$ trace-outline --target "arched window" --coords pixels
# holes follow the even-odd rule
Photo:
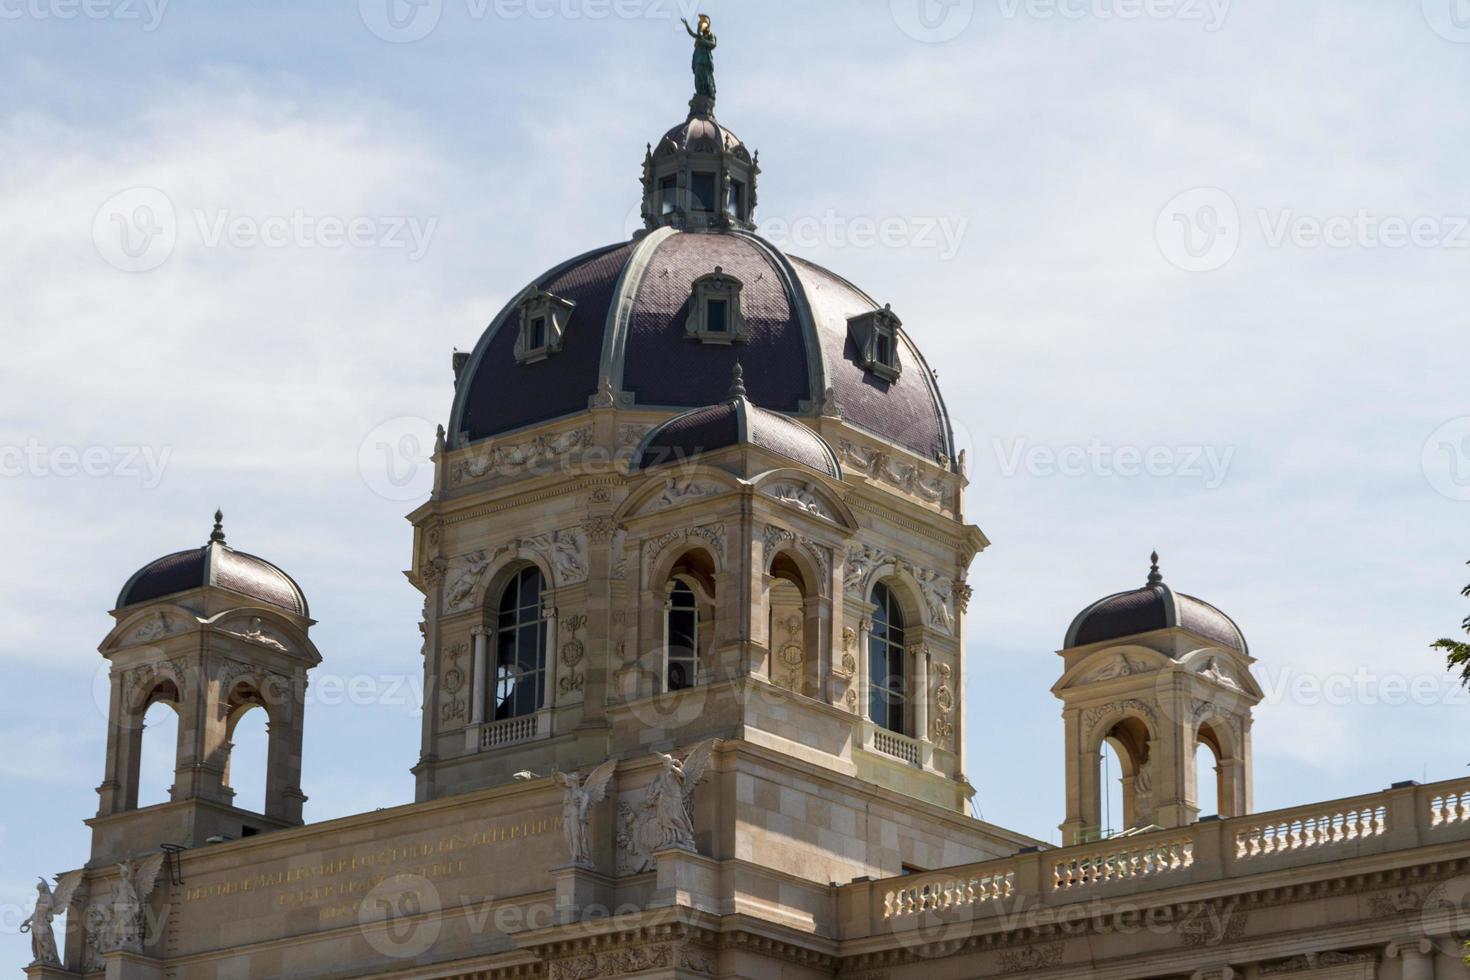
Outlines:
[[[672,692],[697,685],[700,645],[700,616],[698,600],[691,586],[682,579],[675,578],[671,587],[667,612],[667,648],[666,689]]]
[[[141,721],[139,745],[142,760],[136,790],[137,806],[142,807],[170,801],[176,774],[179,719],[177,708],[177,695],[170,692],[169,696],[155,696],[147,708]]]
[[[546,626],[542,613],[543,577],[536,567],[528,567],[518,572],[506,585],[500,597],[496,630],[496,657],[493,719],[498,720],[531,714],[540,709],[544,700],[546,664]]]
[[[905,673],[905,623],[903,613],[897,598],[886,585],[878,583],[872,592],[871,601],[876,607],[872,615],[873,626],[869,640],[870,718],[876,725],[901,734],[905,731],[906,678]]]

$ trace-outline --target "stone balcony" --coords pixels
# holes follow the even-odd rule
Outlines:
[[[1365,919],[1378,921],[1389,940],[1406,931],[1420,937],[1440,931],[1454,945],[1464,927],[1459,895],[1433,896],[1445,879],[1470,883],[1470,779],[1425,785],[1405,784],[1379,793],[1229,819],[1208,819],[1192,826],[1060,848],[1031,850],[1001,859],[890,878],[856,881],[837,889],[837,936],[845,952],[899,946],[934,956],[952,944],[999,949],[1050,940],[1036,964],[1063,967],[1073,954],[1064,941],[1089,931],[1079,927],[1100,918],[1137,927],[1138,933],[1166,933],[1190,946],[1221,946],[1250,937],[1249,909],[1304,903],[1291,917],[1293,927],[1339,927]],[[1192,906],[1238,913],[1234,924],[1192,927],[1180,914]],[[1136,935],[1126,947],[1133,956],[1149,948],[1146,939]],[[1260,954],[1232,957],[1229,961],[1269,961],[1269,947]],[[1100,951],[1091,945],[1084,951],[1090,962]],[[1332,909],[1311,907],[1336,901]]]

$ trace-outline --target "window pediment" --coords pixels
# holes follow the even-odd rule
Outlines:
[[[742,283],[739,279],[723,272],[722,267],[716,266],[715,271],[695,280],[692,287],[689,316],[686,325],[686,336],[705,343],[727,345],[748,340],[748,328],[741,306]]]
[[[901,373],[901,364],[898,353],[898,338],[901,321],[886,303],[883,308],[848,318],[849,335],[857,351],[859,362],[864,369],[889,382],[897,381]]]
[[[541,360],[561,350],[566,329],[576,303],[542,290],[528,297],[520,303],[518,331],[514,352],[518,363],[530,363]]]

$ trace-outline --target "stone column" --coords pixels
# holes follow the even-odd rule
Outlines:
[[[1420,937],[1391,941],[1386,948],[1386,953],[1389,958],[1402,958],[1402,980],[1435,980],[1436,973],[1435,964],[1434,945],[1429,939]]]
[[[488,629],[484,626],[478,626],[472,629],[473,644],[472,667],[472,702],[470,708],[470,725],[483,725],[488,694],[487,681],[489,668],[488,661]]]
[[[909,647],[912,667],[912,682],[909,686],[908,694],[910,703],[913,707],[913,737],[924,742],[929,742],[928,724],[929,694],[928,668],[929,652],[926,644],[918,643]]]

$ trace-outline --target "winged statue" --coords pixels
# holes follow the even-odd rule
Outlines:
[[[692,811],[693,795],[707,768],[713,746],[713,739],[696,745],[681,761],[668,754],[658,753],[663,767],[651,784],[645,806],[653,819],[646,827],[644,844],[649,853],[662,847],[676,847],[695,851]]]
[[[583,781],[574,773],[553,772],[553,778],[563,789],[563,829],[569,850],[571,864],[590,868],[595,867],[589,836],[589,826],[592,807],[605,798],[608,785],[616,767],[616,760],[608,760],[592,770]]]
[[[145,912],[147,900],[155,888],[166,854],[161,851],[142,859],[118,863],[119,880],[111,895],[112,911],[109,940],[105,949],[119,949],[142,952],[146,929]]]
[[[33,913],[19,926],[22,933],[30,933],[33,958],[32,965],[61,966],[61,959],[54,933],[53,921],[57,916],[65,913],[83,877],[83,871],[79,869],[58,878],[54,891],[41,877],[37,886],[37,898]]]

